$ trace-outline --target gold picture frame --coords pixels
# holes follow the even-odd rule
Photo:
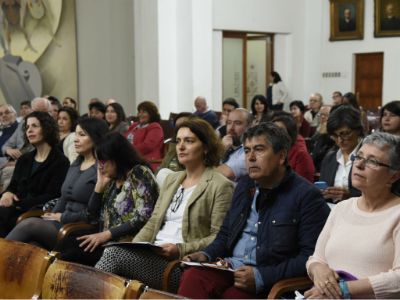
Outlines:
[[[330,41],[353,40],[362,40],[364,36],[364,0],[330,0]]]
[[[375,0],[374,15],[375,15],[374,22],[374,37],[391,37],[400,36],[400,0]]]

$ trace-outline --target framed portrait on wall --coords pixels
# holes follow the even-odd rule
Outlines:
[[[374,9],[375,13],[374,28],[374,33],[375,37],[383,37],[400,36],[400,0],[375,0],[375,5]]]
[[[363,39],[364,27],[364,0],[330,0],[330,41],[351,40]]]

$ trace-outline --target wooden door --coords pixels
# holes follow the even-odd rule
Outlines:
[[[383,75],[383,52],[375,53],[356,54],[355,79],[355,91],[358,98],[359,105],[366,109],[375,110],[382,105],[382,97]]]

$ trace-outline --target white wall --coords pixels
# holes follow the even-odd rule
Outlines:
[[[76,0],[77,38],[78,66],[78,91],[81,113],[86,112],[88,100],[93,97],[104,99],[112,97],[116,99],[124,105],[127,114],[131,114],[134,110],[134,71],[133,22],[133,0],[120,0],[116,1],[102,0]]]

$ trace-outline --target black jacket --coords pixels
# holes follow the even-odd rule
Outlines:
[[[53,147],[45,161],[40,164],[36,170],[32,173],[33,162],[37,151],[35,150],[24,154],[17,160],[14,172],[10,184],[6,190],[15,194],[19,199],[19,201],[15,202],[16,207],[21,209],[22,211],[26,211],[36,206],[42,205],[52,199],[60,197],[61,193],[61,187],[69,167],[69,162],[68,160],[57,147]]]

